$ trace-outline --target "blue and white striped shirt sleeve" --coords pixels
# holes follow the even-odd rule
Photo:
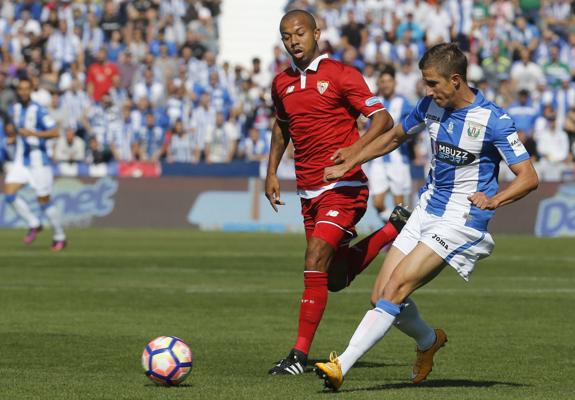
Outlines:
[[[529,159],[530,157],[527,151],[519,138],[514,122],[507,114],[502,114],[496,121],[492,130],[493,143],[499,152],[502,158],[509,166]]]
[[[38,107],[37,116],[37,125],[36,129],[37,129],[41,131],[45,131],[50,130],[56,127],[56,123],[55,121],[49,113],[44,107]]]
[[[413,110],[410,113],[402,122],[402,127],[405,133],[409,135],[413,135],[418,133],[422,131],[426,128],[425,119],[425,114],[429,106],[431,99],[430,97],[425,97],[420,99]]]

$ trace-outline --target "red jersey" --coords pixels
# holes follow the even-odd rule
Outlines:
[[[96,101],[100,101],[104,94],[108,92],[112,86],[112,78],[119,73],[118,67],[112,63],[106,62],[102,65],[95,63],[89,66],[87,74],[87,83],[92,83],[94,88],[93,93],[93,99]]]
[[[328,185],[323,181],[324,168],[334,164],[330,158],[337,149],[349,146],[360,139],[356,120],[360,114],[368,117],[377,112],[385,109],[380,99],[371,93],[361,74],[354,67],[329,59],[327,54],[317,57],[303,72],[294,66],[288,68],[276,76],[272,84],[272,96],[276,110],[276,118],[287,123],[294,146],[295,167],[298,193],[301,197],[308,198],[316,197],[324,191],[335,186],[362,186],[366,184],[367,178],[359,166],[351,170],[337,182]]]

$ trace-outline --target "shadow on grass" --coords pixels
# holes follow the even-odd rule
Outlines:
[[[435,380],[431,380],[417,385],[407,382],[403,382],[383,384],[365,388],[347,389],[340,390],[340,392],[351,392],[372,391],[376,391],[394,389],[408,389],[431,388],[446,388],[451,387],[458,388],[456,387],[467,388],[487,388],[495,386],[522,387],[526,387],[530,385],[512,382],[511,382],[476,380],[460,379],[439,379]]]
[[[360,361],[354,364],[354,369],[359,368],[368,368],[399,367],[404,367],[410,364],[396,363],[370,362]],[[311,359],[306,363],[309,363],[304,373],[309,373],[314,372],[315,364],[319,362],[326,362],[326,360],[321,360]]]
[[[168,386],[160,385],[152,383],[149,383],[144,385],[144,386],[153,388],[170,389],[187,388],[191,387],[195,386],[192,384],[183,384]]]

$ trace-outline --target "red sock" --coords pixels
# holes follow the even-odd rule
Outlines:
[[[382,248],[393,241],[397,237],[398,233],[394,226],[390,223],[388,223],[381,228],[351,247],[348,256],[349,269],[348,278],[348,284],[368,266],[379,253]]]
[[[305,288],[301,300],[299,321],[298,336],[294,348],[308,354],[316,331],[321,319],[327,303],[328,291],[328,274],[323,272],[304,271],[304,284]]]

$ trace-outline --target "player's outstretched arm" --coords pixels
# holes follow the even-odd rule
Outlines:
[[[277,212],[277,205],[285,205],[280,199],[280,184],[276,174],[283,155],[289,143],[290,137],[287,123],[277,120],[276,121],[272,129],[271,146],[269,156],[265,185],[265,194],[273,209]]]
[[[404,131],[400,123],[392,129],[386,132],[369,143],[359,151],[353,154],[345,161],[337,164],[336,159],[332,157],[336,165],[328,167],[324,170],[324,181],[332,181],[340,178],[353,168],[366,162],[382,155],[387,154],[399,147],[409,137]],[[341,149],[334,153],[335,157]]]
[[[504,205],[512,203],[522,198],[538,187],[539,182],[537,174],[530,160],[526,160],[510,166],[510,168],[516,177],[507,188],[501,191],[494,196],[490,198],[481,192],[477,192],[467,198],[473,203],[472,204],[483,210],[486,209],[493,210]]]
[[[381,136],[386,132],[393,128],[394,122],[390,114],[385,110],[381,110],[372,115],[370,125],[366,133],[350,146],[339,149],[334,153],[330,159],[336,164],[340,164],[345,162],[348,159],[359,152],[370,143],[377,138]]]

